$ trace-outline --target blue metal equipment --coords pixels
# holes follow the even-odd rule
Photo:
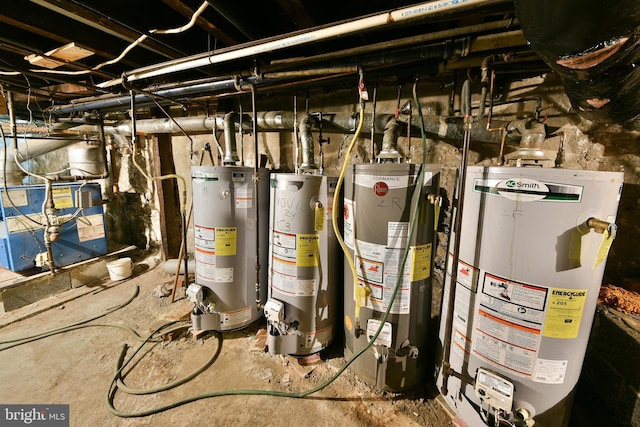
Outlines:
[[[66,183],[52,185],[52,192],[55,209],[55,214],[50,216],[50,236],[52,236],[52,253],[54,266],[59,267],[85,260],[107,253],[106,233],[100,186],[96,183]],[[46,197],[46,189],[44,185],[0,187],[0,266],[16,272],[25,270],[38,266],[46,267],[47,251],[44,241],[46,223],[42,208]]]

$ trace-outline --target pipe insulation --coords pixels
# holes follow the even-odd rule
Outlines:
[[[515,0],[515,10],[529,45],[561,78],[574,110],[581,116],[593,121],[608,123],[620,123],[634,119],[640,115],[640,67],[636,67],[640,60],[640,3],[636,0]]]
[[[215,116],[203,116],[177,117],[173,119],[150,119],[136,120],[136,131],[147,134],[183,134],[181,128],[187,133],[209,133],[215,129],[224,129],[224,114]],[[424,117],[426,134],[431,137],[447,140],[462,140],[464,132],[463,117],[454,117],[429,115]],[[295,115],[292,111],[267,111],[257,113],[257,130],[263,132],[291,131],[294,129]],[[358,114],[340,113],[322,113],[322,130],[331,133],[353,133],[358,123]],[[375,134],[383,134],[388,122],[394,118],[394,114],[375,114],[365,113],[363,127],[363,132],[369,132],[373,130]],[[486,118],[478,122],[471,131],[471,138],[475,141],[500,144],[502,139],[501,133],[486,130]],[[506,127],[508,131],[507,142],[511,144],[517,144],[522,137],[520,121],[507,122],[492,120],[492,128],[502,128]],[[124,135],[131,135],[131,121],[122,121],[112,126],[105,126],[105,131],[109,133],[116,133]],[[397,122],[402,134],[406,133],[408,124],[398,118]],[[310,122],[311,129],[315,131],[319,130],[319,119],[315,119]],[[412,126],[411,133],[420,132],[420,127]]]
[[[315,42],[358,33],[374,29],[378,30],[388,25],[422,19],[443,17],[457,12],[461,13],[484,7],[508,2],[504,0],[440,0],[421,3],[387,12],[367,16],[362,18],[289,34],[282,37],[277,37],[214,52],[208,52],[133,70],[123,76],[130,82],[142,79],[164,75],[244,58],[251,58],[262,53],[270,53],[287,48],[305,45]],[[99,87],[111,87],[122,83],[122,78],[102,82]]]
[[[327,76],[334,78],[357,72],[357,66],[365,66],[373,69],[419,61],[446,61],[454,57],[461,57],[479,52],[490,51],[500,48],[524,46],[526,42],[521,30],[470,37],[469,34],[485,31],[492,31],[509,28],[510,20],[503,20],[496,23],[492,22],[475,26],[461,27],[451,30],[437,32],[323,54],[283,61],[247,72],[241,72],[239,80],[231,76],[211,78],[156,86],[145,89],[143,93],[135,93],[136,103],[140,107],[154,104],[154,98],[180,100],[196,97],[236,92],[238,85],[242,87],[254,85],[262,87],[277,88],[281,85],[291,85],[289,79],[299,79],[294,84],[309,84],[314,82],[313,77]],[[127,109],[130,101],[128,95],[104,95],[78,100],[66,105],[53,105],[46,110],[53,115],[59,116],[86,111],[114,111]],[[325,67],[307,68],[309,63],[324,62]],[[424,45],[424,41],[435,41],[442,40],[438,43]],[[459,36],[455,39],[450,37]]]
[[[379,159],[398,161],[402,156],[397,149],[399,133],[399,124],[395,118],[391,118],[385,126],[380,152],[378,156]]]
[[[136,105],[140,106],[144,106],[148,103],[153,104],[154,97],[165,98],[178,99],[191,96],[200,96],[203,94],[214,92],[235,91],[237,82],[232,78],[226,78],[209,81],[182,84],[181,86],[162,89],[158,90],[153,93],[138,93],[134,94]],[[78,112],[98,110],[127,110],[130,104],[130,95],[115,96],[109,95],[103,97],[99,97],[66,105],[55,105],[46,110],[56,117]],[[252,84],[258,82],[258,77],[250,77],[242,78],[241,84]],[[262,78],[261,83],[268,83],[270,80]]]
[[[35,138],[18,135],[16,138],[18,142],[17,148],[9,148],[8,153],[12,156],[17,154],[18,161],[23,162],[53,151],[81,142],[89,142],[79,137],[75,138],[63,137],[35,137]]]

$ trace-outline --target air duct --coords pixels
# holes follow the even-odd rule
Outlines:
[[[568,0],[564,1],[542,0],[515,0],[515,9],[528,43],[545,62],[562,77],[565,89],[573,107],[580,116],[597,122],[618,123],[632,120],[640,115],[640,67],[635,66],[640,59],[640,38],[637,33],[640,26],[640,3],[634,0],[615,1],[611,0]]]

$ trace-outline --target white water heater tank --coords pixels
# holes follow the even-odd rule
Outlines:
[[[580,375],[596,307],[607,254],[615,233],[615,220],[623,183],[623,173],[557,169],[473,166],[467,169],[460,239],[459,262],[452,267],[452,250],[450,246],[441,317],[440,338],[444,342],[447,316],[452,315],[451,342],[442,344],[450,349],[450,367],[457,374],[448,378],[445,399],[467,425],[508,425],[546,427],[566,426],[569,421],[572,397]],[[448,298],[453,268],[457,269],[454,303],[450,305]],[[438,385],[443,386],[443,377],[440,371]]]
[[[304,357],[317,353],[330,345],[336,335],[336,327],[338,306],[337,301],[341,263],[339,247],[332,225],[331,216],[337,178],[320,175],[280,173],[272,175],[270,193],[268,286],[268,299],[264,310],[267,321],[267,346],[270,353],[287,354]]]
[[[187,288],[187,296],[195,304],[192,319],[194,330],[230,331],[245,327],[260,318],[266,296],[267,276],[267,254],[268,198],[269,170],[258,169],[257,177],[253,168],[234,166],[192,166],[192,179],[195,257],[195,282]],[[257,271],[256,260],[262,266]]]

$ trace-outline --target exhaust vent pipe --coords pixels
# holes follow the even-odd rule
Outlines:
[[[308,114],[304,114],[300,120],[299,127],[302,158],[302,164],[300,165],[300,169],[305,170],[313,170],[318,169],[314,160],[314,144],[312,130],[314,122],[314,118]]]
[[[381,150],[378,156],[378,161],[394,161],[399,162],[402,156],[397,149],[399,133],[399,124],[393,116],[387,123],[384,130]]]
[[[223,161],[223,165],[235,165],[239,158],[237,154],[237,145],[235,131],[236,130],[235,125],[239,118],[238,114],[234,112],[229,112],[224,117],[224,125],[225,151]],[[241,121],[239,126],[242,126]]]

